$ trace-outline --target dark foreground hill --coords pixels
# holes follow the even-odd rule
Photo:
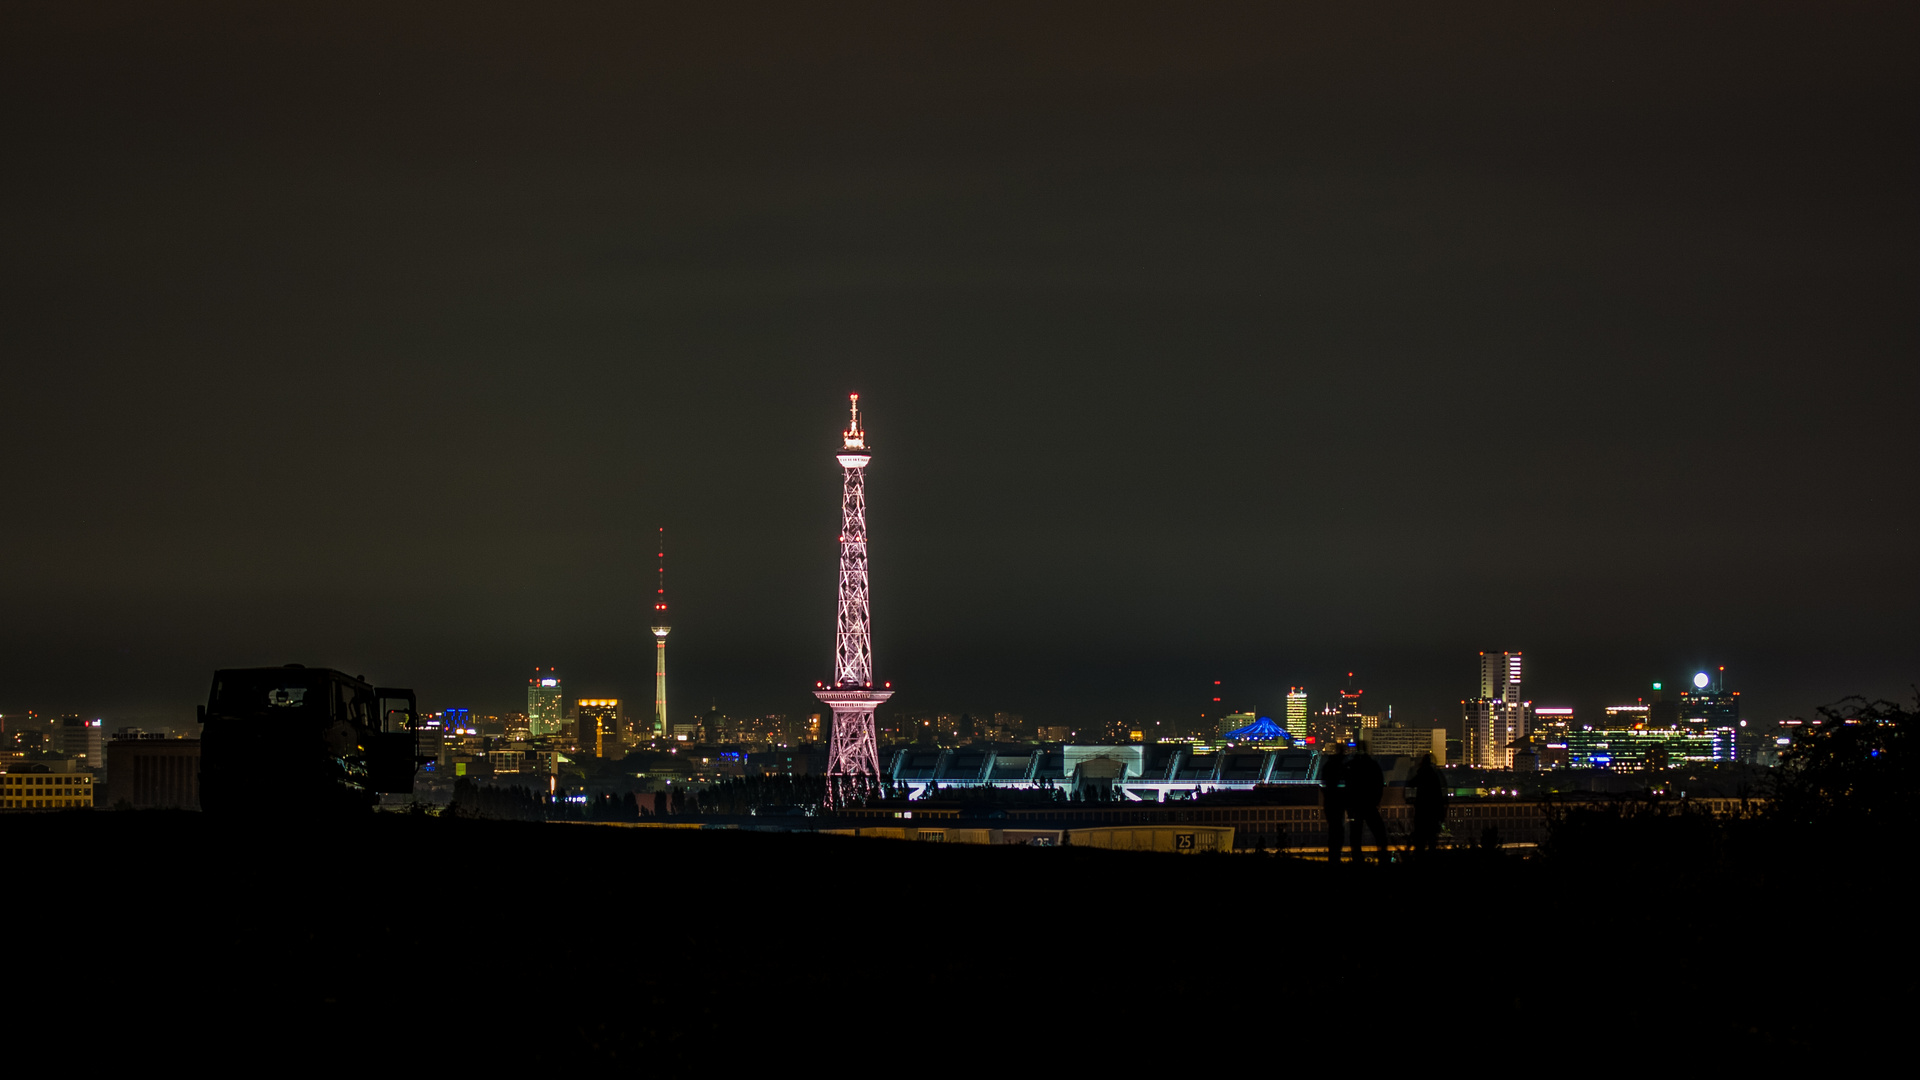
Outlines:
[[[803,1067],[830,1057],[890,1071],[1073,1061],[1101,1070],[1172,1060],[1201,1070],[1348,1056],[1409,1068],[1422,1059],[1544,1064],[1626,1053],[1617,1063],[1765,1060],[1849,1053],[1857,1034],[1887,1027],[1911,1013],[1911,931],[1898,863],[1819,865],[1809,856],[1729,869],[1652,855],[1529,861],[1460,852],[1422,866],[1334,867],[1255,855],[1172,856],[1063,848],[975,847],[793,834],[646,829],[377,815],[350,821],[235,824],[200,815],[156,812],[19,816],[0,821],[11,860],[15,957],[96,956],[82,999],[109,1046],[153,1045],[292,1062],[321,1045],[340,1068],[527,1061],[535,1074],[611,1061],[663,1067]],[[48,996],[13,981],[12,1016],[31,1014]]]

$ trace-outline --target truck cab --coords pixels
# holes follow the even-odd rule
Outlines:
[[[417,767],[415,694],[409,689],[379,687],[336,670],[292,664],[277,668],[226,669],[215,672],[207,704],[202,708],[201,805],[207,812],[230,812],[265,804],[302,811],[365,810],[383,793],[411,793]]]

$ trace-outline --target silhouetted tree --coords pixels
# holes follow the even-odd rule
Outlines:
[[[1914,744],[1920,727],[1920,693],[1917,689],[1914,711],[1887,700],[1871,701],[1856,695],[1816,710],[1817,719],[1799,725],[1774,774],[1769,814],[1776,822],[1791,827],[1816,826],[1823,830],[1877,831],[1913,825],[1916,795],[1920,795],[1920,771],[1916,767]]]

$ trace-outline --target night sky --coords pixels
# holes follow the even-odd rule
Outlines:
[[[673,711],[806,712],[831,660],[839,472],[832,458],[850,390],[869,408],[876,662],[902,710],[1013,710],[1050,723],[1197,714],[1217,677],[1231,705],[1275,712],[1291,683],[1326,701],[1349,671],[1401,720],[1452,719],[1477,687],[1477,650],[1524,649],[1533,700],[1590,709],[1721,663],[1754,718],[1800,712],[1849,692],[1895,695],[1920,676],[1920,451],[1913,436],[1920,393],[1920,64],[1911,5],[1037,5],[85,4],[15,2],[0,16],[6,511],[0,546],[0,710],[184,721],[215,667],[307,662],[420,689],[423,706],[517,711],[532,666],[558,665],[576,695],[619,695],[650,711],[652,529],[670,527]]]

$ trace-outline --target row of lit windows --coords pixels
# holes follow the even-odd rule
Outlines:
[[[7,786],[7,793],[11,795],[28,796],[66,796],[87,794],[90,788],[90,782],[79,782],[68,780],[60,782],[62,786],[42,788],[36,785],[21,786],[10,782]],[[72,786],[77,783],[87,783],[88,787]]]
[[[0,805],[10,809],[20,809],[38,807],[72,807],[93,805],[92,800],[85,798],[38,798],[36,799],[8,799],[0,800]]]

